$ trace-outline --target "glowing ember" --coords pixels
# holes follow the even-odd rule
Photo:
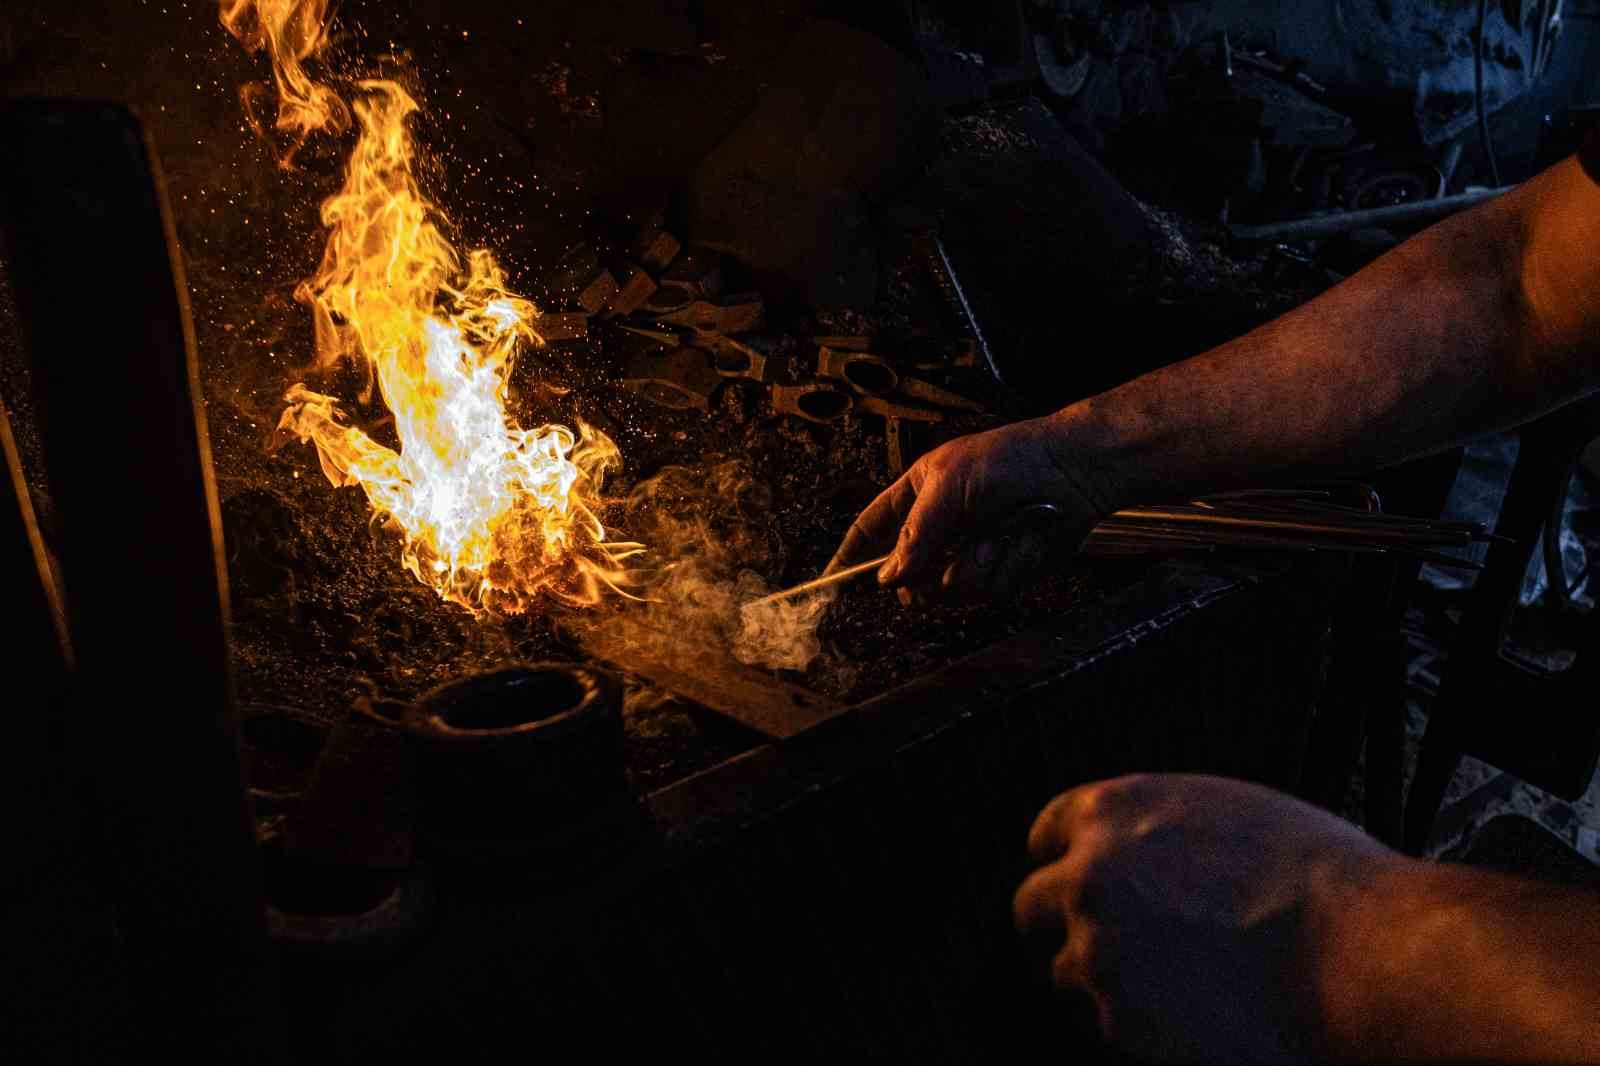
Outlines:
[[[402,561],[418,579],[468,609],[515,614],[544,593],[572,604],[592,604],[627,579],[621,562],[643,549],[635,543],[608,543],[598,513],[602,478],[621,458],[611,440],[589,426],[520,429],[506,411],[508,379],[519,348],[540,343],[537,308],[506,288],[503,273],[488,250],[473,250],[463,259],[445,236],[441,211],[423,197],[413,172],[415,153],[406,122],[419,105],[398,83],[359,81],[353,107],[360,131],[341,190],[324,203],[321,218],[330,231],[321,266],[295,293],[314,312],[318,366],[349,360],[366,369],[393,415],[400,446],[396,452],[344,422],[335,399],[298,384],[290,388],[278,430],[315,445],[324,472],[335,486],[360,485],[377,513],[394,523],[404,535]],[[297,64],[322,37],[320,20],[315,28],[300,22],[292,33],[265,33],[279,82],[316,101],[328,90],[309,81]],[[324,4],[262,3],[254,20],[320,18]],[[224,21],[244,19],[252,0],[223,0]],[[297,122],[309,113],[295,103]]]

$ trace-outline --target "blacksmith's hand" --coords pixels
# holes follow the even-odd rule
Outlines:
[[[1062,456],[1050,419],[1037,419],[954,440],[923,456],[864,510],[847,534],[829,566],[830,571],[894,551],[878,573],[880,584],[898,589],[902,603],[965,602],[1015,595],[1049,563],[1066,563],[1104,512],[1094,501],[1111,495],[1093,488],[1093,479]],[[1053,504],[1060,513],[1047,529],[1036,526],[1007,531],[1007,521],[1027,506],[1041,503]]]
[[[1341,930],[1336,917],[1370,907],[1378,878],[1422,865],[1395,854],[1328,812],[1264,788],[1220,778],[1154,774],[1091,784],[1063,793],[1038,816],[1027,843],[1039,869],[1023,883],[1013,902],[1016,925],[1041,965],[1047,961],[1054,988],[1117,1050],[1143,1062],[1275,1063],[1323,1059],[1327,1051],[1323,1013],[1339,982],[1325,966]]]

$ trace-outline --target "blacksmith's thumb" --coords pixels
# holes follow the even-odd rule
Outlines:
[[[925,485],[908,513],[892,556],[879,573],[880,584],[897,587],[938,578],[945,564],[945,551],[960,523],[960,498],[958,493],[943,491],[937,485]]]

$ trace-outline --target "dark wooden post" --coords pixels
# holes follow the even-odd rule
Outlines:
[[[116,104],[50,101],[17,103],[0,112],[0,224],[24,341],[30,356],[45,463],[57,526],[62,589],[74,658],[64,713],[65,749],[86,780],[108,888],[121,910],[123,939],[140,1025],[130,1052],[137,1061],[278,1062],[282,1057],[274,963],[265,930],[260,863],[232,718],[220,526],[181,262],[155,156],[135,118]]]

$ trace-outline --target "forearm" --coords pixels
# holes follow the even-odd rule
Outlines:
[[[1455,866],[1433,865],[1404,860],[1385,868],[1360,898],[1330,900],[1326,940],[1314,953],[1330,1059],[1342,1062],[1600,1063],[1600,1028],[1593,1005],[1600,996],[1600,897]]]
[[[1238,340],[1073,406],[1048,419],[1062,457],[1095,455],[1104,465],[1106,503],[1113,507],[1229,488],[1285,475],[1346,475],[1411,458],[1537,416],[1593,386],[1593,360],[1576,346],[1591,318],[1587,301],[1544,284],[1537,294],[1579,305],[1559,321],[1529,291],[1530,232],[1549,189],[1588,180],[1574,173],[1552,172],[1505,198],[1432,228],[1317,299]]]

